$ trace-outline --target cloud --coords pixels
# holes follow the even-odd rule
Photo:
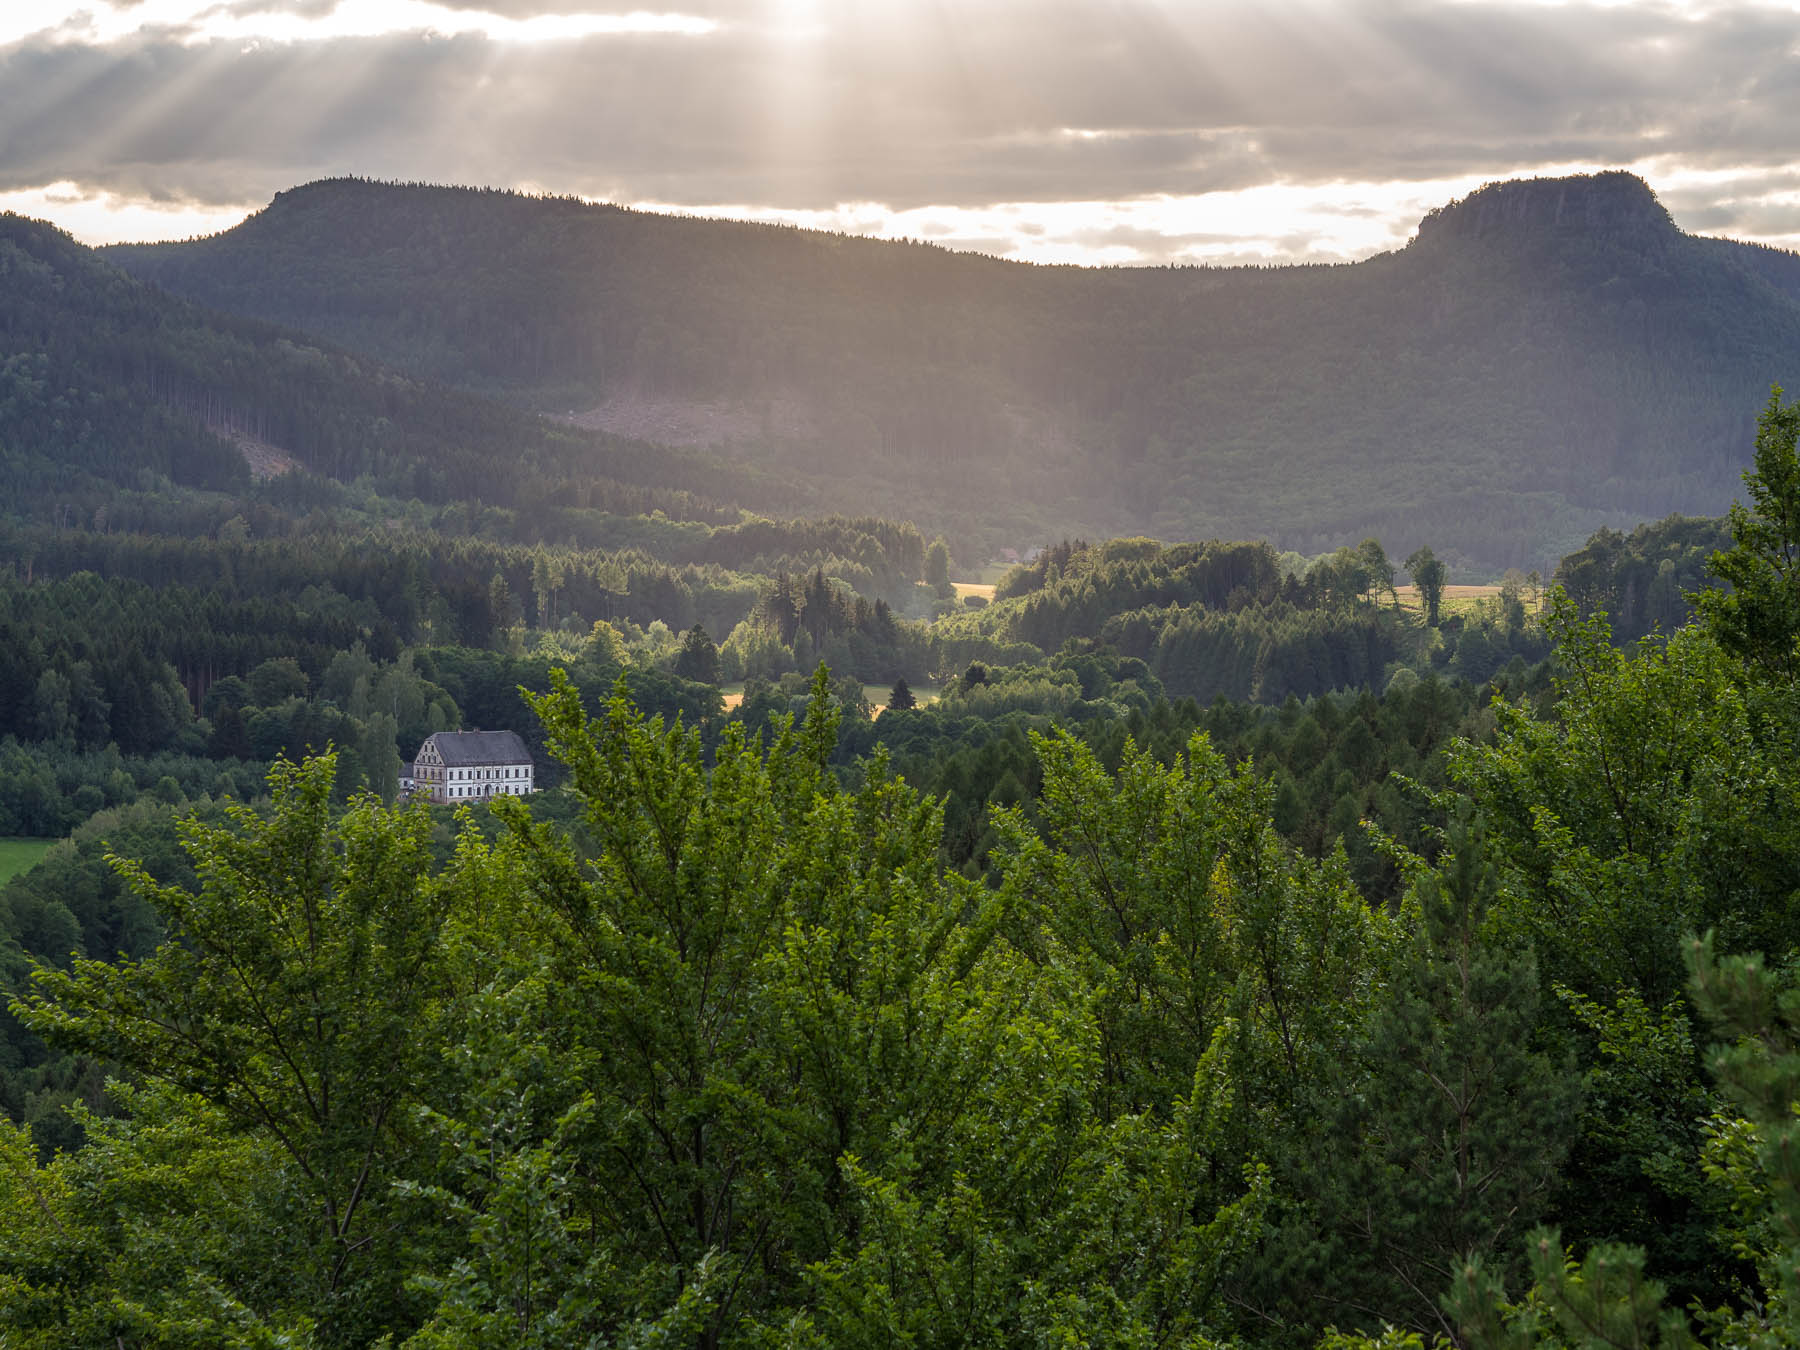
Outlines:
[[[674,11],[562,8],[502,5],[503,14],[488,6],[439,0],[131,0],[38,0],[31,10],[0,14],[0,44],[21,41],[110,45],[135,39],[174,40],[190,46],[219,42],[290,43],[381,37],[402,33],[454,36],[472,34],[503,42],[549,42],[601,35],[660,33],[693,36],[710,32],[718,25],[704,16]]]
[[[705,25],[523,42],[497,40],[486,28],[432,37],[415,30],[324,37],[356,7],[416,0],[231,0],[211,11],[238,25],[231,40],[197,40],[205,26],[126,32],[105,43],[28,36],[0,49],[0,190],[69,180],[123,194],[218,203],[260,200],[299,181],[335,173],[528,187],[692,208],[828,213],[870,202],[897,218],[929,208],[968,214],[1007,205],[1185,200],[1278,187],[1306,189],[1309,222],[1335,189],[1379,228],[1275,231],[1259,238],[1286,251],[1405,236],[1386,211],[1413,194],[1373,186],[1475,183],[1544,166],[1639,165],[1689,226],[1793,233],[1793,207],[1777,194],[1800,160],[1800,15],[1764,5],[1438,3],[1421,0],[1242,0],[1196,5],[1137,0],[921,0],[877,5],[808,0],[691,0],[665,8]],[[548,0],[433,0],[434,10],[530,22],[573,13],[617,16],[665,7]],[[258,16],[329,22],[309,39],[256,39]],[[1090,213],[1087,241],[1110,257],[1148,245],[1135,232],[1109,239]],[[1023,243],[1026,236],[960,228],[950,237]],[[1075,238],[1038,236],[1046,250]],[[1717,173],[1723,186],[1680,175]]]

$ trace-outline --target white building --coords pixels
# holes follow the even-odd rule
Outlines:
[[[500,795],[524,795],[533,791],[533,762],[521,738],[513,731],[436,732],[425,740],[412,765],[414,790],[434,802],[456,802],[484,799]]]

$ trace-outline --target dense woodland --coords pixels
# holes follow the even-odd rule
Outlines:
[[[39,963],[12,1015],[66,1058],[39,1071],[40,1092],[108,1086],[36,1128],[0,1124],[0,1317],[15,1344],[562,1345],[1416,1345],[1439,1336],[1477,1347],[1608,1344],[1788,1344],[1796,1247],[1789,976],[1800,852],[1800,593],[1791,565],[1800,511],[1800,405],[1770,404],[1748,493],[1692,624],[1628,651],[1558,588],[1543,623],[1557,647],[1552,683],[1474,702],[1430,673],[1363,695],[1271,707],[1170,705],[1142,660],[1069,645],[1026,684],[1080,691],[1029,745],[1034,782],[994,811],[984,866],[956,868],[945,845],[955,790],[928,796],[894,768],[931,752],[920,709],[858,720],[819,669],[800,716],[771,707],[762,726],[646,719],[621,690],[601,707],[560,672],[530,702],[567,780],[561,792],[449,817],[338,794],[333,756],[278,763],[265,807],[204,807],[181,828],[182,849],[113,864],[124,891],[107,937],[139,952]],[[1294,844],[1292,773],[1329,760],[1349,780],[1405,797],[1410,820],[1358,828],[1391,873],[1362,881],[1342,839]],[[1041,596],[1083,555],[1078,547],[1006,590]],[[165,839],[141,807],[106,826],[146,846]],[[78,889],[91,834],[54,860],[61,884]],[[1005,682],[972,667],[944,708]],[[878,738],[839,773],[848,721]],[[1143,576],[1207,575],[1206,549]],[[1377,783],[1376,761],[1427,772]]]
[[[46,226],[0,218],[0,835],[60,841],[0,897],[0,1344],[27,1346],[1224,1346],[1361,1350],[1793,1345],[1799,1262],[1791,1056],[1800,843],[1800,404],[1756,406],[1800,288],[1789,256],[1678,236],[1633,179],[1486,191],[1430,219],[1406,253],[1353,268],[1122,277],[496,195],[328,183],[287,195],[239,234],[128,259],[180,287],[256,283],[270,316],[329,336],[208,312],[126,275]],[[1427,421],[1448,361],[1471,408],[1498,389],[1488,340],[1624,363],[1612,310],[1564,322],[1600,281],[1644,339],[1620,399],[1544,375],[1541,412],[1595,399],[1576,428],[1638,496],[1582,498],[1533,459],[1536,497],[1462,476],[1460,517],[1417,475],[1375,538],[1346,483],[1210,478],[1199,509],[1157,428],[1212,426],[1225,468],[1256,439],[1206,400],[1244,374],[1213,335],[1226,299],[1244,351],[1304,328],[1340,354],[1428,316],[1420,358],[1347,400],[1323,364],[1297,360],[1258,437],[1330,397],[1353,440],[1390,396]],[[541,421],[522,395],[648,381],[728,399],[768,383],[827,368],[866,425],[763,454],[676,452]],[[983,597],[957,590],[991,541],[959,511],[1028,452],[996,431],[966,471],[957,448],[999,397],[1066,415],[1094,437],[1031,452],[1046,497],[996,521],[1025,531],[1064,493],[1095,498]],[[515,728],[548,790],[473,810],[394,802],[401,765],[432,730]],[[1265,541],[1158,542],[1131,484],[1166,482],[1167,521],[1221,518],[1258,492],[1292,516]],[[1447,563],[1536,564],[1515,515],[1586,544],[1477,602],[1446,598]],[[1747,507],[1633,527],[1743,461]],[[752,343],[752,313],[771,296],[833,295]],[[466,251],[503,228],[517,239],[511,284]],[[1762,380],[1721,451],[1707,410]],[[455,314],[415,266],[470,269]],[[294,220],[337,228],[345,248],[327,268]],[[1502,292],[1529,300],[1467,332],[1475,306]],[[1089,355],[1054,389],[1052,345]],[[1358,524],[1306,514],[1315,488]],[[661,328],[633,310],[668,282]],[[697,239],[714,263],[676,279]]]
[[[49,225],[0,214],[0,423],[7,430],[0,485],[15,512],[65,526],[187,528],[206,507],[232,514],[246,495],[259,512],[258,524],[335,508],[537,538],[548,532],[585,541],[617,517],[648,517],[701,525],[738,523],[738,503],[793,502],[800,488],[788,481],[766,482],[751,468],[551,425],[495,402],[407,377],[293,332],[200,309],[126,276]],[[297,470],[256,491],[244,445],[276,455]],[[199,500],[171,500],[178,489],[200,490]]]
[[[0,893],[12,1003],[0,1058],[0,1324],[18,1345],[989,1344],[1384,1346],[1440,1335],[1477,1347],[1570,1342],[1563,1325],[1736,1344],[1786,1337],[1788,1028],[1770,986],[1794,947],[1800,598],[1792,571],[1800,404],[1765,410],[1747,510],[1591,539],[1542,606],[1527,587],[1432,622],[1395,604],[1396,569],[1373,539],[1305,561],[1257,544],[1057,543],[972,609],[936,594],[942,547],[889,531],[936,621],[906,618],[818,567],[709,587],[671,565],[464,537],[189,540],[15,524],[4,591],[13,628],[7,772],[65,797],[75,836]],[[428,728],[512,721],[523,707],[559,788],[477,813],[383,802],[397,746]],[[928,662],[938,697],[868,718],[860,682],[800,666],[833,649]],[[655,595],[740,616],[723,644],[629,609]],[[1625,595],[1676,630],[1623,650],[1588,603]],[[1680,574],[1715,539],[1696,620],[1644,580]],[[1209,666],[1190,635],[1229,620],[1258,635]],[[1199,703],[1169,681],[1236,680],[1252,645],[1257,683]],[[767,664],[727,716],[715,682],[752,653]],[[1443,577],[1424,551],[1406,563],[1422,586]]]
[[[1015,265],[926,246],[653,214],[500,192],[335,180],[289,190],[239,227],[205,240],[107,250],[108,258],[202,303],[303,328],[412,372],[561,414],[618,401],[730,412],[699,440],[805,484],[822,507],[909,517],[972,557],[1057,534],[1262,537],[1311,555],[1372,532],[1402,555],[1428,542],[1457,565],[1545,570],[1592,533],[1678,512],[1721,513],[1735,489],[1754,409],[1772,383],[1800,383],[1800,261],[1793,254],[1681,234],[1641,179],[1615,174],[1492,185],[1427,217],[1405,250],[1340,267],[1088,269]]]

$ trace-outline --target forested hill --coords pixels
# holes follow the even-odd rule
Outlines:
[[[727,523],[740,518],[736,502],[759,497],[792,504],[793,491],[693,453],[666,451],[575,428],[557,427],[510,406],[397,372],[263,321],[212,313],[128,275],[48,224],[0,214],[0,494],[6,514],[62,525],[187,529],[170,514],[210,500],[227,516],[247,494],[296,518],[337,500],[343,483],[397,502],[471,503],[513,520],[522,533],[554,527],[558,537],[579,532],[564,519],[571,509]],[[278,480],[252,495],[252,470]]]
[[[122,266],[209,304],[302,327],[416,372],[679,443],[720,444],[809,476],[822,504],[914,518],[974,547],[1037,542],[1062,533],[1257,536],[1309,552],[1374,533],[1403,554],[1420,541],[1483,566],[1547,566],[1601,526],[1724,508],[1749,454],[1750,416],[1774,383],[1800,384],[1800,257],[1680,232],[1641,179],[1615,174],[1492,185],[1430,214],[1408,248],[1350,266],[1086,270],[1010,264],[921,245],[686,218],[500,192],[336,180],[293,189],[237,228],[206,240],[109,250]]]

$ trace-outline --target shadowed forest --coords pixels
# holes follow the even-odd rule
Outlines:
[[[1678,513],[1720,514],[1733,496],[1757,404],[1800,363],[1800,260],[1790,253],[1681,233],[1641,179],[1617,174],[1494,184],[1426,216],[1407,248],[1346,267],[1092,269],[1024,266],[934,248],[480,191],[335,180],[292,189],[240,226],[207,240],[107,249],[126,269],[208,306],[299,327],[408,371],[598,425],[636,426],[635,406],[711,412],[688,437],[795,483],[809,509],[910,518],[971,559],[1061,536],[1258,537],[1310,555],[1373,533],[1404,556],[1422,543],[1486,571],[1547,569],[1594,532]]]

